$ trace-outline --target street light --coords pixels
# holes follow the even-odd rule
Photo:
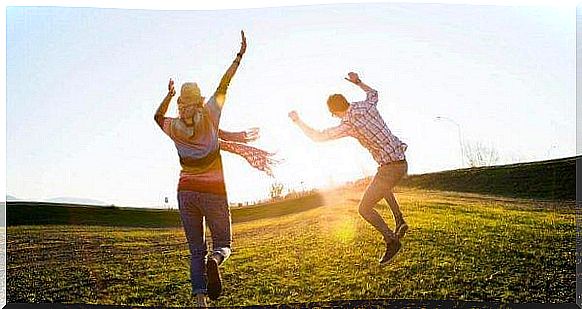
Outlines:
[[[435,117],[435,120],[444,120],[449,122],[453,124],[457,127],[458,132],[458,136],[460,148],[461,158],[461,167],[465,166],[464,165],[464,150],[462,137],[461,132],[461,128],[459,124],[457,122],[450,118],[442,116],[439,116]]]

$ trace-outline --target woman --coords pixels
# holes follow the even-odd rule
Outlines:
[[[231,255],[231,218],[226,194],[220,149],[235,153],[242,156],[253,166],[271,175],[271,166],[274,162],[271,153],[243,144],[259,138],[257,129],[235,133],[219,130],[219,123],[228,85],[235,73],[246,50],[246,38],[241,30],[241,48],[235,59],[222,78],[217,89],[210,99],[205,102],[196,83],[189,82],[182,85],[178,102],[179,118],[164,117],[170,102],[175,93],[174,82],[170,79],[168,93],[155,114],[155,120],[165,133],[174,141],[182,167],[178,187],[178,200],[180,213],[191,255],[191,270],[192,292],[196,297],[198,305],[206,306],[206,295],[214,301],[221,295],[222,285],[218,267]],[[211,230],[213,250],[206,260],[207,246],[205,240],[205,222]]]

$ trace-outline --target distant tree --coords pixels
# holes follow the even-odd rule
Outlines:
[[[304,192],[302,191],[299,192],[294,189],[289,189],[287,193],[284,198],[287,199],[297,198],[302,196],[303,194],[304,196]]]
[[[271,186],[270,191],[270,195],[271,199],[277,199],[281,197],[283,192],[284,186],[282,183],[273,183]]]
[[[463,149],[464,159],[470,167],[489,166],[494,165],[499,162],[500,157],[497,151],[494,147],[490,145],[486,145],[480,142],[464,142],[463,145]]]

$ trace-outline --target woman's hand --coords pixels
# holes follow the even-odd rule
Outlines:
[[[249,129],[244,132],[244,142],[247,143],[252,142],[258,139],[260,136],[259,128],[255,127]]]
[[[168,86],[168,95],[172,97],[176,94],[176,92],[174,86],[174,81],[170,78]]]
[[[241,47],[239,53],[240,56],[244,55],[244,54],[246,51],[247,44],[246,42],[246,38],[243,30],[241,30]]]

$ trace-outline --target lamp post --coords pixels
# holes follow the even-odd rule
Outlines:
[[[462,136],[461,132],[461,128],[459,124],[457,122],[450,118],[442,116],[439,116],[435,117],[435,120],[444,120],[449,122],[453,124],[457,127],[459,143],[460,147],[461,161],[461,169],[464,165],[464,153]]]

